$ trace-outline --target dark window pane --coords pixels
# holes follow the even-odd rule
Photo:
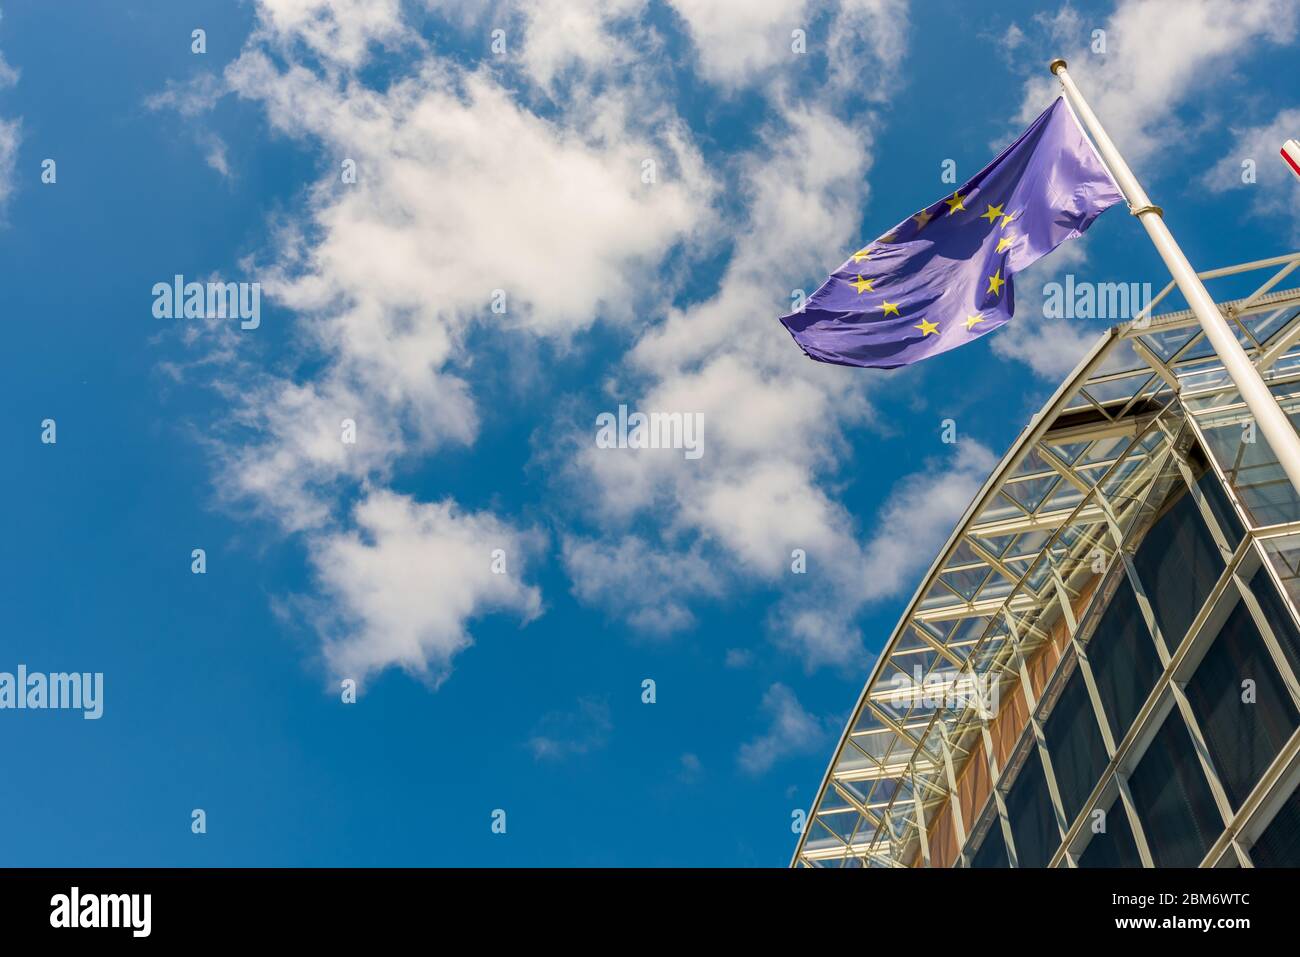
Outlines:
[[[1238,808],[1297,725],[1300,718],[1244,602],[1239,602],[1185,688],[1212,759],[1233,808]],[[1254,682],[1254,701],[1242,701],[1246,679]]]
[[[1138,548],[1133,560],[1139,580],[1152,604],[1155,616],[1171,654],[1177,649],[1205,599],[1224,569],[1223,560],[1201,516],[1194,499],[1179,482],[1175,489],[1182,489],[1182,493],[1164,515],[1158,519]]]
[[[1086,649],[1098,686],[1099,693],[1117,743],[1123,738],[1154,685],[1161,669],[1151,635],[1141,615],[1133,590],[1125,577],[1120,583]]]
[[[1267,867],[1300,867],[1300,790],[1296,790],[1288,799],[1249,852],[1256,866]]]
[[[1253,577],[1250,583],[1251,590],[1259,602],[1273,632],[1292,666],[1293,670],[1300,672],[1300,637],[1293,618],[1282,597],[1274,586],[1267,569],[1261,567]]]
[[[993,822],[986,833],[981,846],[973,856],[971,866],[975,868],[1006,868],[1010,866],[1007,854],[1000,821],[995,814]]]
[[[1044,725],[1044,734],[1067,819],[1073,821],[1109,762],[1082,674],[1076,667]]]
[[[1244,532],[1242,525],[1222,485],[1213,471],[1206,465],[1205,470],[1196,484],[1206,496],[1210,509],[1233,549],[1239,544]]]
[[[1188,733],[1178,712],[1174,710],[1168,716],[1129,782],[1137,809],[1156,867],[1194,867],[1198,865],[1213,842],[1223,830],[1223,825]]]
[[[1078,866],[1088,868],[1133,868],[1142,866],[1135,841],[1121,800],[1117,797],[1106,815],[1104,832],[1094,834],[1078,859]]]
[[[1033,748],[1011,787],[1006,799],[1007,808],[1017,859],[1017,866],[1022,868],[1045,867],[1060,844],[1060,835],[1037,749]]]

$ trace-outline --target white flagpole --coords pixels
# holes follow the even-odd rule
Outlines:
[[[1162,209],[1153,204],[1069,76],[1064,59],[1057,58],[1048,67],[1059,80],[1070,103],[1094,140],[1099,152],[1129,204],[1131,212],[1139,218],[1248,408],[1296,491],[1300,495],[1300,438],[1237,339],[1164,222]]]

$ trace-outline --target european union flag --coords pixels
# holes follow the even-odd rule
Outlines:
[[[806,302],[803,310],[780,319],[803,350],[812,359],[838,364],[882,368],[901,367],[965,344],[1010,321],[1014,308],[1012,277],[1068,239],[1081,235],[1099,214],[1124,199],[1066,102],[1059,97],[1016,141],[950,197],[930,205],[854,253]]]

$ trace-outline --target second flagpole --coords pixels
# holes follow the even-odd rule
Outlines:
[[[1093,139],[1101,156],[1129,204],[1132,213],[1139,218],[1172,276],[1297,493],[1300,496],[1300,438],[1232,331],[1163,220],[1163,210],[1153,204],[1070,77],[1064,59],[1054,59],[1048,67],[1061,83],[1069,102]]]

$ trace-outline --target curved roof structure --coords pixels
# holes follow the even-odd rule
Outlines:
[[[1040,719],[1060,690],[1060,662],[1082,658],[1089,625],[1107,604],[1115,570],[1131,560],[1132,544],[1155,519],[1173,483],[1186,483],[1202,510],[1215,507],[1197,492],[1195,476],[1214,470],[1248,535],[1236,548],[1215,531],[1230,574],[1251,562],[1269,565],[1295,616],[1295,577],[1278,558],[1300,553],[1300,505],[1263,439],[1249,446],[1240,439],[1248,413],[1190,311],[1154,312],[1175,291],[1171,282],[1134,320],[1106,331],[1023,431],[976,496],[923,579],[874,665],[835,751],[794,854],[792,866],[968,866],[983,834],[997,818],[1007,785],[1042,734]],[[1213,296],[1252,290],[1219,306],[1287,412],[1300,414],[1300,288],[1277,289],[1300,265],[1300,252],[1202,273]],[[1061,802],[1053,790],[1063,840],[1050,863],[1074,867],[1068,848],[1081,823],[1059,813]],[[1127,743],[1107,741],[1112,763]]]

